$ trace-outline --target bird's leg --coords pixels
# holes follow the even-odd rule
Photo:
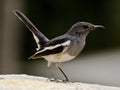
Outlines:
[[[51,70],[51,67],[48,67],[49,71],[51,74],[53,78],[54,79],[50,79],[50,81],[57,81],[57,79],[54,74]]]
[[[65,78],[64,82],[65,81],[69,81],[68,77],[67,76],[63,70],[61,69],[60,64],[61,63],[56,63],[57,68],[61,71]]]
[[[61,71],[65,78],[65,81],[69,81],[68,77],[67,76],[64,72],[60,67],[57,68]]]

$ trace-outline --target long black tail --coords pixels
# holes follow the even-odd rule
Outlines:
[[[40,48],[40,46],[42,46],[48,42],[49,40],[46,36],[39,31],[35,26],[23,13],[18,10],[15,10],[13,11],[16,16],[23,22],[32,33],[34,38],[36,42],[38,47],[37,50],[41,49]]]

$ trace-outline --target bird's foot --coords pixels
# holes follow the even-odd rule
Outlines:
[[[60,80],[64,83],[74,83],[78,81],[72,81],[68,79],[64,80]]]
[[[58,82],[60,80],[56,78],[50,78],[49,81],[54,82]]]
[[[57,83],[61,82],[61,83],[65,81],[55,78],[51,78],[51,79],[48,80],[52,82],[57,82]]]
[[[72,82],[73,84],[73,81],[67,80],[61,80],[56,78],[52,78],[48,80],[52,82],[63,83],[67,83]]]
[[[72,82],[70,80],[63,80],[61,81],[65,83]]]

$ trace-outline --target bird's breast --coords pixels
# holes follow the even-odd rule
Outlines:
[[[72,56],[77,56],[83,49],[85,45],[85,40],[77,41],[76,39],[74,42],[73,40],[73,44],[72,42],[70,46],[69,45],[68,53]]]

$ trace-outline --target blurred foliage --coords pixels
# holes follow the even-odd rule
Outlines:
[[[91,23],[104,25],[106,28],[106,29],[102,31],[102,30],[95,31],[88,35],[87,42],[85,49],[84,50],[85,53],[89,51],[95,51],[107,49],[111,48],[115,48],[120,47],[120,24],[119,26],[120,18],[120,11],[119,13],[120,5],[120,1],[110,0],[26,0],[26,6],[25,11],[27,12],[26,14],[31,20],[39,29],[42,32],[49,38],[51,39],[51,38],[55,37],[64,33],[75,23],[81,21],[91,22]],[[23,51],[26,52],[23,54],[29,54],[24,56],[30,56],[32,52],[33,54],[35,51],[36,44],[35,43],[33,38],[32,40],[32,36],[31,33],[28,32],[26,27],[23,28],[26,29],[24,38],[24,50],[28,49],[27,50],[27,52]]]

